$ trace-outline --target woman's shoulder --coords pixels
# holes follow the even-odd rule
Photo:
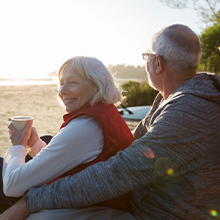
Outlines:
[[[99,130],[101,130],[101,128],[98,122],[93,116],[89,115],[82,115],[70,121],[63,129],[66,130],[70,130],[74,129],[75,131],[82,132],[82,131],[84,132],[88,131],[93,133],[93,131],[96,132]]]
[[[84,123],[82,124],[87,123],[92,123],[92,124],[97,122],[95,118],[91,115],[84,114],[79,116],[78,117],[71,120],[67,125],[71,125],[81,123],[79,124]]]

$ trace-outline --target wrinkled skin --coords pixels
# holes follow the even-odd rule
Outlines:
[[[14,146],[18,145],[22,145],[26,147],[28,146],[31,147],[35,144],[38,139],[39,138],[36,130],[32,125],[33,122],[31,121],[29,121],[26,125],[24,129],[25,130],[19,131],[13,127],[15,126],[13,126],[11,122],[8,127],[9,129],[9,133],[12,145]],[[31,134],[30,139],[28,139],[29,133],[31,129]]]
[[[25,200],[23,198],[21,199],[11,207],[4,212],[4,213],[0,215],[0,220],[22,220],[29,216],[30,213],[29,212],[27,208]]]

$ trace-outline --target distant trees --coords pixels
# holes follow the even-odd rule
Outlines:
[[[127,65],[123,64],[120,64],[116,65],[109,65],[108,68],[112,73],[116,73],[115,77],[117,78],[121,78],[134,79],[146,80],[146,76],[147,78],[145,67],[143,66],[137,65],[139,66]]]
[[[216,22],[215,24],[203,30],[199,37],[200,39],[202,50],[202,55],[199,67],[202,70],[213,72],[219,75],[220,75],[220,53],[219,49],[220,43],[220,22]]]
[[[152,105],[153,102],[155,98],[158,93],[159,92],[150,87],[146,81],[141,82],[129,81],[121,85],[121,88],[126,91],[125,96],[121,103],[122,104],[127,107],[134,106],[139,106]]]
[[[137,106],[152,105],[153,102],[158,92],[149,86],[147,80],[147,74],[145,68],[145,66],[135,66],[137,67],[130,65],[119,64],[117,65],[109,65],[108,67],[112,73],[116,73],[115,77],[118,78],[129,79],[128,81],[120,85],[120,87],[126,92],[123,92],[124,96],[125,96],[121,103],[122,104],[127,107],[133,106]],[[136,80],[137,79],[141,81],[139,82],[134,80]]]
[[[49,78],[56,79],[58,75],[58,71],[54,71],[48,74],[47,75]]]

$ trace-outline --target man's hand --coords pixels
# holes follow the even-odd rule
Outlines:
[[[14,146],[18,145],[22,145],[26,147],[27,147],[28,140],[29,138],[30,130],[32,126],[33,121],[28,121],[26,125],[22,131],[19,131],[16,129],[14,127],[11,122],[8,127],[9,129],[9,133],[11,141],[13,145]]]
[[[25,200],[23,198],[21,199],[10,208],[6,210],[3,214],[0,215],[0,220],[22,220],[26,218],[30,214],[27,208]]]

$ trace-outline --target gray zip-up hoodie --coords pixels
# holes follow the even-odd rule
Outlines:
[[[128,192],[132,192],[131,199],[132,208],[131,212],[138,219],[200,219],[208,220],[220,215],[220,78],[214,75],[210,75],[203,73],[194,77],[186,82],[170,95],[167,100],[163,101],[160,94],[157,96],[150,112],[145,119],[141,121],[134,133],[135,141],[130,147],[105,162],[98,163],[75,175],[58,180],[50,185],[39,188],[32,188],[26,193],[24,197],[27,202],[28,209],[32,212],[43,209],[79,207],[84,207],[104,201]]]

